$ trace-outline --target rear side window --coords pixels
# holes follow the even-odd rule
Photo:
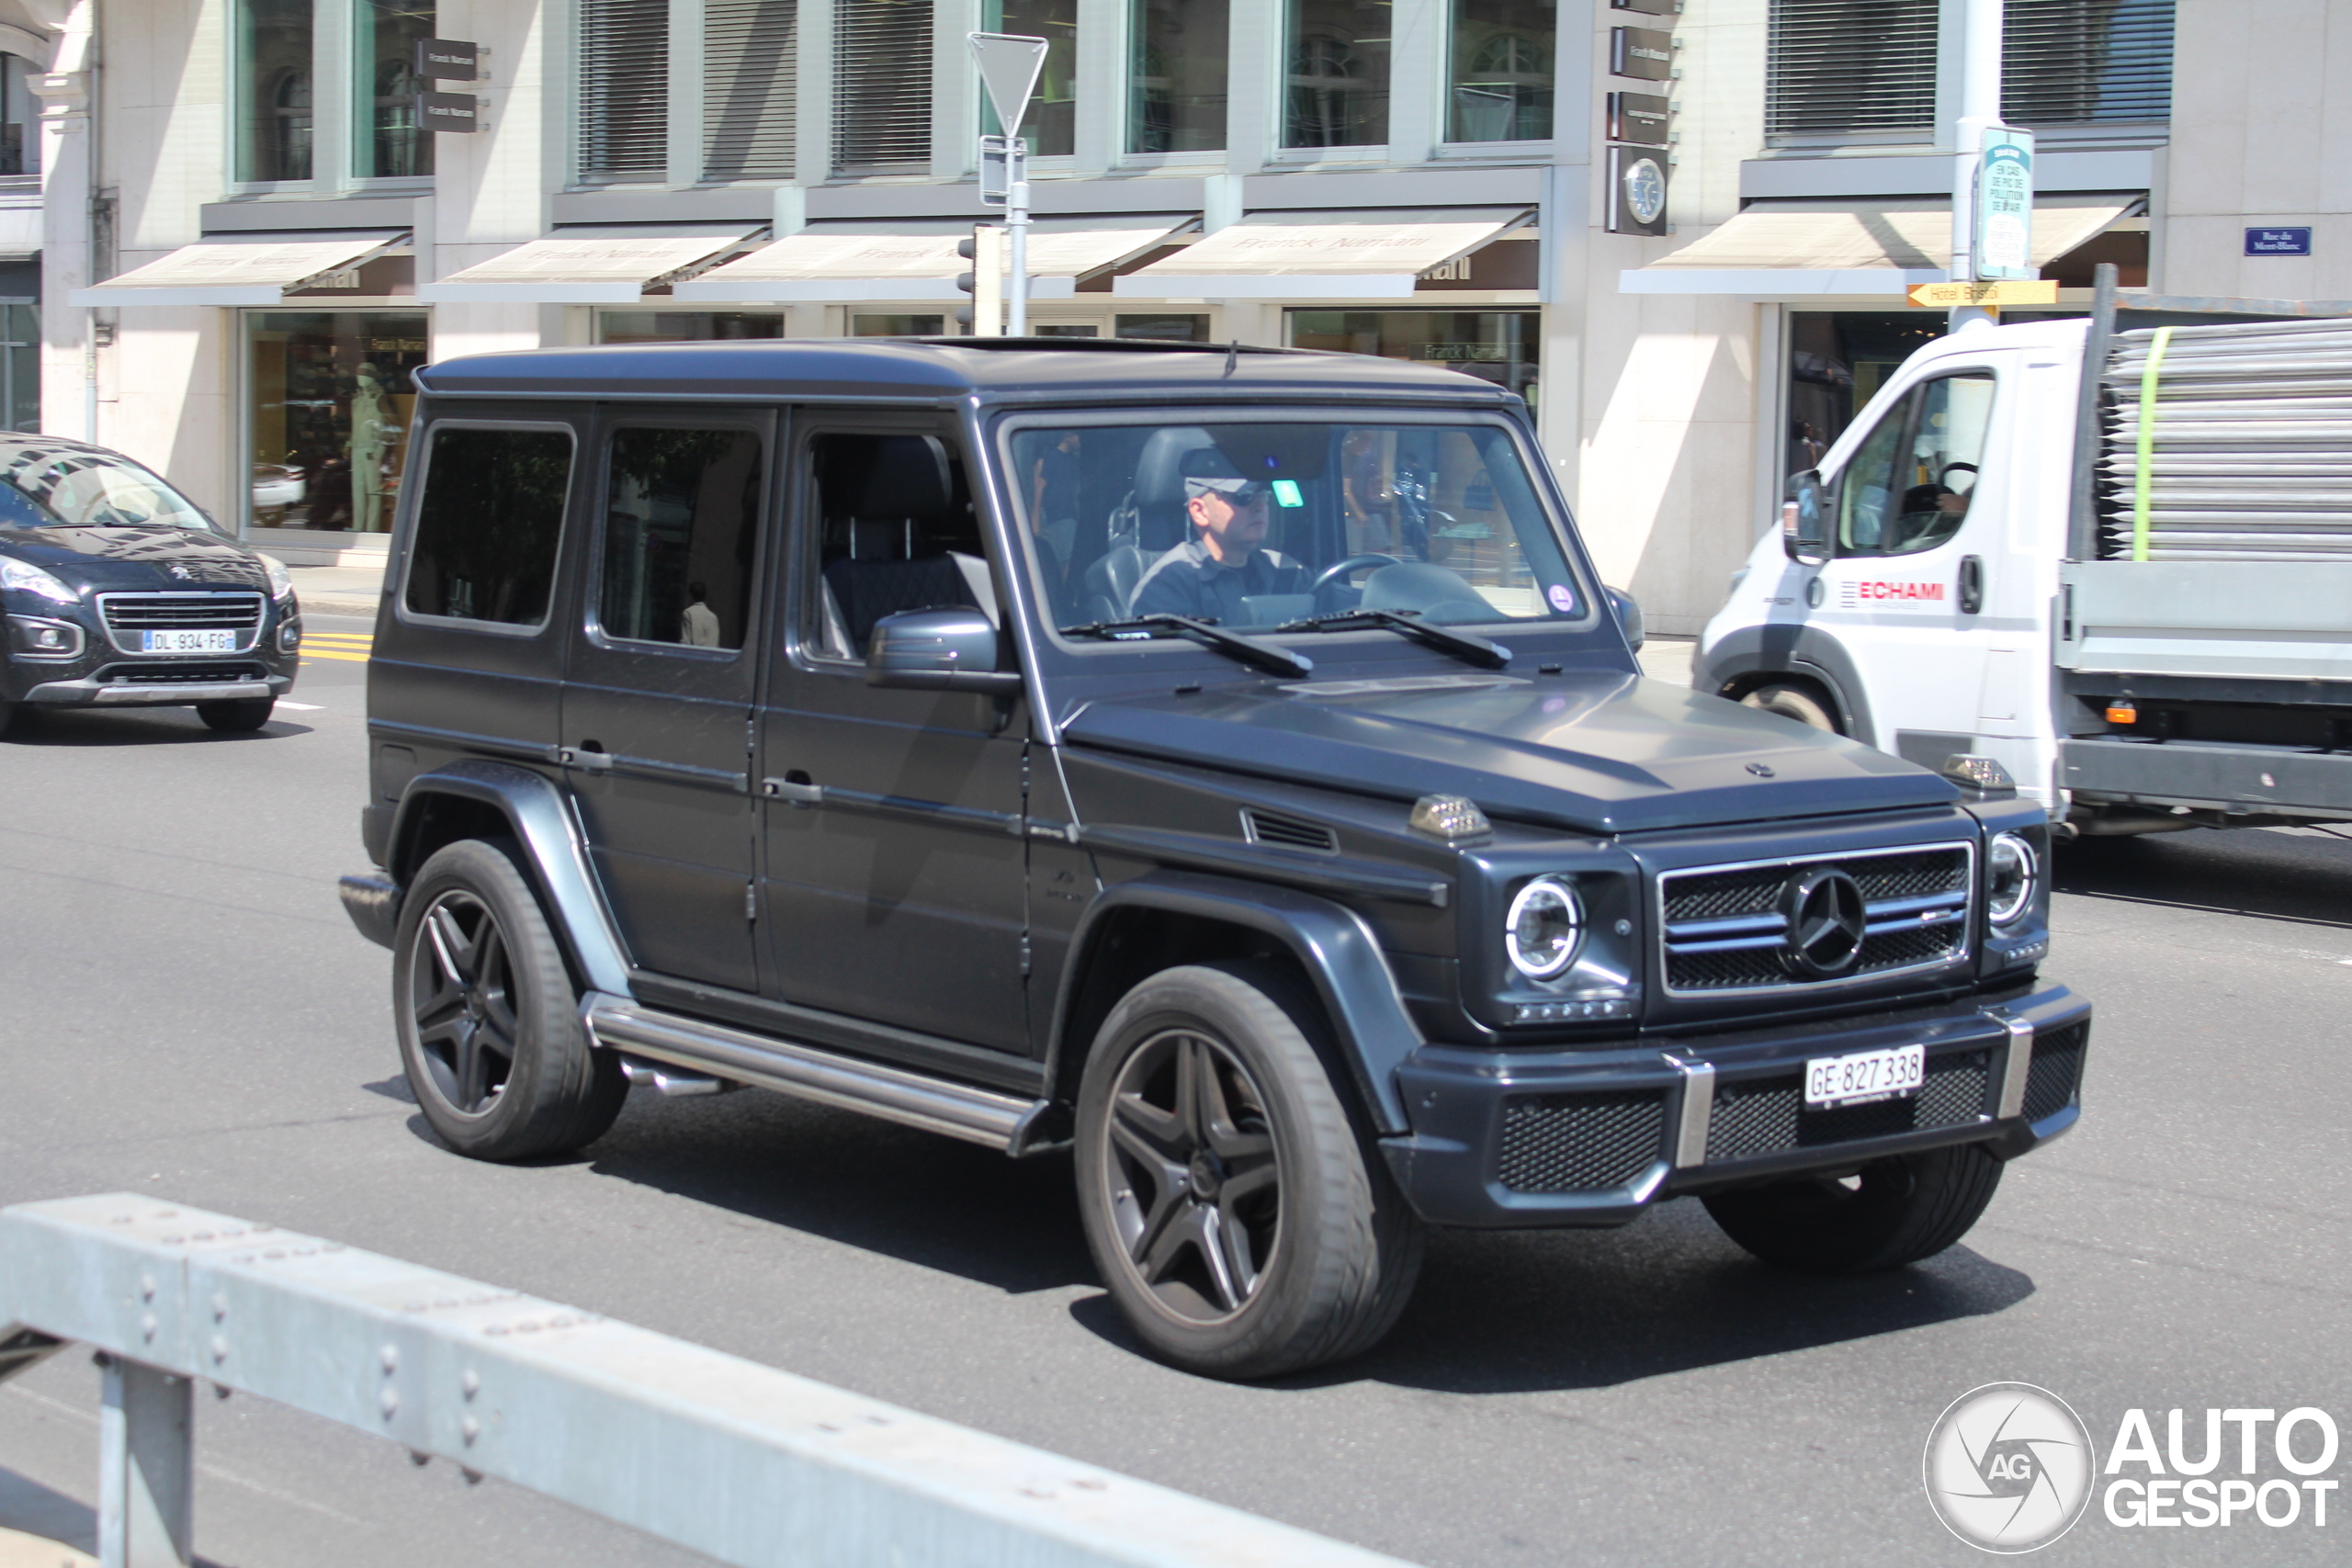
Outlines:
[[[746,430],[644,428],[616,431],[611,443],[599,619],[607,637],[725,650],[741,648],[750,601],[751,568],[763,465],[761,438]]]
[[[547,619],[574,446],[570,431],[545,428],[507,429],[437,425],[431,437],[413,544],[405,602],[415,614],[521,626],[536,626]]]

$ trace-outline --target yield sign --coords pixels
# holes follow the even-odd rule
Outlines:
[[[967,36],[984,85],[1006,137],[1017,136],[1049,46],[1043,38],[976,32]]]

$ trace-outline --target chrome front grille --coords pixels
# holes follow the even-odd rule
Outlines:
[[[252,649],[265,615],[265,595],[248,591],[227,592],[101,593],[96,597],[100,615],[117,649],[127,653],[149,653],[141,636],[148,631],[230,631],[234,633],[232,653]]]
[[[1955,842],[1680,870],[1661,874],[1658,886],[1662,968],[1668,992],[1685,995],[1819,987],[1938,966],[1966,955],[1973,881],[1973,845]],[[1802,975],[1782,960],[1789,923],[1781,901],[1792,880],[1817,868],[1833,868],[1850,875],[1861,892],[1866,923],[1859,954],[1842,973],[1814,978]]]

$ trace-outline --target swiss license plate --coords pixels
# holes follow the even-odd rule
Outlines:
[[[149,629],[142,633],[142,649],[148,652],[187,653],[191,652],[232,652],[236,650],[237,633],[232,629]]]
[[[1912,1045],[1808,1060],[1805,1071],[1804,1103],[1809,1107],[1832,1109],[1917,1094],[1924,1080],[1924,1045]]]

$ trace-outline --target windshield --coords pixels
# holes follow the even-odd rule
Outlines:
[[[1499,423],[1265,420],[1167,424],[1055,423],[1019,428],[1010,440],[1017,513],[1057,627],[1087,627],[1151,616],[1188,616],[1232,631],[1271,632],[1313,616],[1380,610],[1453,626],[1582,617],[1587,605],[1514,441]]]
[[[0,526],[17,527],[164,525],[215,533],[211,521],[158,477],[118,456],[89,452],[29,449],[0,461]]]

